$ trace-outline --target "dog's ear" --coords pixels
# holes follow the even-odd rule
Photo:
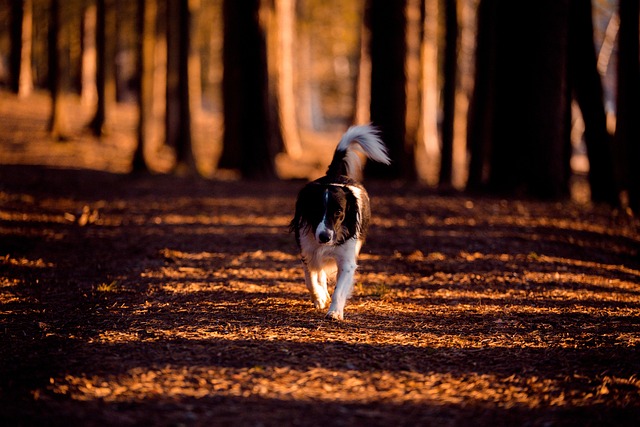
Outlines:
[[[322,202],[320,191],[320,185],[308,184],[301,189],[296,200],[295,213],[290,225],[290,231],[298,231],[308,227],[312,227],[317,215],[322,213],[322,207],[317,205]]]

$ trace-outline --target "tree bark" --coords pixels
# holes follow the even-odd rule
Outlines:
[[[487,186],[491,191],[509,195],[559,198],[568,196],[567,152],[569,145],[569,95],[567,77],[569,0],[548,0],[536,2],[510,2],[494,0],[483,0],[480,5],[480,16],[488,21],[479,23],[478,60],[475,97],[469,135],[474,156],[470,173],[470,186],[481,184],[485,166],[489,166]],[[488,165],[483,161],[488,158]]]
[[[198,175],[192,143],[192,107],[191,102],[192,96],[200,95],[200,76],[199,67],[194,56],[198,55],[195,44],[190,42],[194,37],[197,29],[195,24],[201,0],[170,0],[178,3],[178,8],[173,12],[177,12],[178,34],[178,48],[177,63],[178,80],[177,84],[178,94],[177,140],[173,141],[173,145],[176,149],[176,164],[174,170],[175,174],[192,176]]]
[[[12,1],[11,28],[11,47],[10,60],[11,88],[22,98],[29,96],[33,90],[32,60],[33,28],[33,0]]]
[[[363,18],[360,29],[360,50],[358,64],[357,86],[356,93],[354,120],[355,124],[365,124],[371,121],[370,115],[371,93],[371,57],[370,53],[371,41],[371,32],[368,23],[368,12],[369,8],[365,6],[363,11],[365,16]]]
[[[439,70],[438,62],[439,42],[439,0],[425,0],[424,5],[423,25],[424,31],[422,46],[421,70],[422,80],[422,101],[420,122],[424,155],[424,176],[421,177],[430,185],[436,185],[438,177],[440,149],[438,128],[439,106],[439,86],[438,82]]]
[[[238,169],[243,177],[253,179],[267,179],[275,177],[275,149],[270,146],[267,70],[265,35],[259,19],[260,0],[248,0],[240,2],[236,0],[225,0],[223,4],[224,34],[223,57],[223,102],[225,126],[222,155],[219,162],[219,168]]]
[[[97,137],[109,132],[111,116],[112,110],[116,102],[116,88],[114,64],[115,59],[116,31],[116,6],[114,0],[96,0],[96,93],[97,97],[96,110],[95,115],[88,126]]]
[[[97,62],[96,53],[96,37],[97,15],[97,8],[95,0],[86,0],[84,14],[83,13],[82,51],[81,88],[81,101],[84,106],[93,106],[97,98],[96,75]]]
[[[141,44],[139,52],[139,66],[140,92],[138,96],[138,110],[139,116],[138,127],[137,142],[132,161],[132,172],[136,173],[147,172],[149,169],[145,156],[145,149],[150,143],[153,137],[152,127],[153,123],[154,64],[155,52],[157,9],[157,0],[138,0],[138,8],[140,32],[142,36]]]
[[[575,98],[581,110],[585,125],[584,139],[586,144],[589,161],[589,181],[591,189],[591,197],[594,201],[616,204],[618,197],[614,177],[611,138],[607,130],[606,117],[603,100],[603,88],[597,68],[597,61],[593,39],[592,9],[590,3],[582,0],[571,0],[569,36],[569,77]]]
[[[450,188],[452,185],[453,161],[455,104],[457,81],[457,62],[458,40],[458,21],[456,0],[445,0],[444,14],[445,18],[444,74],[443,103],[442,140],[441,162],[440,166],[439,185],[442,188]]]
[[[496,29],[497,9],[497,2],[493,0],[480,0],[477,14],[478,24],[476,50],[475,83],[469,108],[467,124],[467,142],[470,154],[469,175],[467,183],[467,191],[481,191],[486,189],[489,178],[490,162],[490,154],[493,147],[495,110],[496,60],[497,33]]]
[[[620,20],[618,50],[618,74],[616,142],[623,155],[623,163],[629,206],[636,214],[640,211],[640,168],[637,163],[640,158],[640,82],[639,45],[639,23],[640,5],[638,0],[622,0],[619,4],[619,12]]]
[[[407,21],[405,13],[406,1],[369,0],[367,16],[371,33],[371,46],[370,50],[372,70],[371,77],[371,93],[370,112],[371,122],[380,128],[383,139],[387,147],[392,162],[390,166],[367,162],[365,174],[370,177],[390,179],[409,178],[415,177],[414,146],[408,147],[406,139],[406,115],[407,109],[405,64],[407,51],[405,33]]]
[[[406,81],[405,88],[406,98],[405,135],[404,145],[407,156],[407,169],[404,173],[404,179],[415,180],[417,176],[415,161],[416,152],[420,138],[419,129],[422,103],[421,58],[421,51],[423,36],[423,28],[424,0],[407,0],[405,12],[406,18],[406,33],[405,37],[406,49],[405,69]]]
[[[68,87],[69,55],[69,26],[67,18],[66,20],[65,7],[60,0],[52,0],[51,4],[49,30],[49,81],[52,106],[48,129],[53,139],[58,141],[62,141],[68,139],[67,118],[65,108],[65,93]]]
[[[294,60],[295,38],[295,20],[296,0],[275,0],[275,9],[277,40],[277,92],[279,111],[279,120],[284,148],[289,156],[296,159],[302,155],[302,151],[298,126],[295,97]]]

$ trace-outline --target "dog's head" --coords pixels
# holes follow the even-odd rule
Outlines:
[[[335,185],[324,185],[312,183],[303,188],[298,197],[296,205],[296,213],[291,225],[298,230],[306,229],[313,233],[315,239],[319,244],[326,245],[340,244],[356,234],[358,226],[358,199],[347,186]]]

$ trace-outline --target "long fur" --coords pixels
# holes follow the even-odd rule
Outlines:
[[[386,164],[390,163],[386,149],[374,127],[366,125],[350,127],[341,138],[325,176],[305,185],[298,195],[294,217],[290,224],[291,231],[295,233],[296,241],[300,249],[305,272],[305,282],[311,294],[311,298],[317,308],[325,308],[331,300],[327,318],[342,319],[344,307],[353,287],[353,277],[357,266],[356,262],[361,247],[364,243],[370,217],[369,199],[365,188],[357,181],[362,172],[362,164],[359,153],[370,159]],[[336,287],[333,297],[330,297],[327,289],[327,274],[333,271],[337,268]]]

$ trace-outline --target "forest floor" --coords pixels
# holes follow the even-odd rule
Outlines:
[[[5,95],[0,101],[0,268],[0,426],[201,425],[266,426],[295,425],[640,425],[640,221],[608,208],[572,202],[550,203],[437,193],[421,187],[381,182],[366,183],[372,198],[373,224],[360,260],[355,289],[342,322],[329,321],[309,301],[292,234],[287,229],[301,181],[251,182],[195,179],[158,175],[132,176],[122,173],[129,149],[78,137],[63,143],[48,142],[44,130],[46,106],[24,109]]]

